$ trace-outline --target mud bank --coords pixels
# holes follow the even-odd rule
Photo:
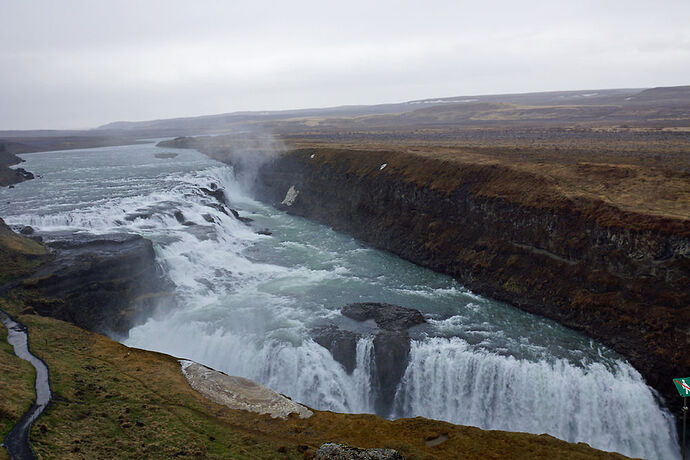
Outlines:
[[[654,387],[673,404],[670,382],[673,375],[690,370],[690,361],[685,351],[690,344],[690,276],[690,221],[623,211],[603,201],[567,196],[542,176],[496,164],[466,163],[440,160],[399,152],[344,150],[317,148],[293,150],[260,169],[256,186],[259,197],[292,214],[303,216],[326,224],[425,267],[454,276],[474,291],[512,304],[524,310],[548,317],[596,338],[627,357]]]

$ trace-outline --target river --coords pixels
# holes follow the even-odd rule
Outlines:
[[[367,246],[346,235],[255,201],[235,177],[232,168],[191,150],[163,150],[152,144],[39,153],[21,156],[27,161],[20,166],[41,177],[0,191],[0,215],[12,226],[30,225],[40,231],[69,230],[97,233],[122,232],[138,233],[154,242],[158,262],[176,286],[177,304],[160,306],[158,313],[130,331],[123,343],[194,360],[227,373],[248,377],[315,408],[344,412],[374,412],[374,390],[371,383],[372,341],[362,325],[354,372],[350,373],[309,336],[310,328],[330,322],[343,323],[339,309],[348,302],[385,302],[415,308],[423,312],[429,323],[413,328],[409,362],[395,396],[390,418],[421,416],[484,428],[549,434],[573,442],[585,442],[597,448],[645,458],[678,458],[679,452],[672,416],[660,407],[652,389],[626,360],[601,344],[556,323],[470,292],[456,281]],[[255,221],[246,224],[207,205],[214,200],[198,189],[213,184],[223,188],[232,207]],[[177,210],[197,225],[184,225],[174,216]],[[158,159],[154,154],[175,151],[176,158]],[[256,234],[266,228],[272,235]]]

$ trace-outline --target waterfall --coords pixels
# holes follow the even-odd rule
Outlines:
[[[534,362],[473,349],[459,338],[431,338],[426,341],[412,341],[409,364],[396,394],[395,413],[396,417],[421,416],[489,429],[546,433],[571,442],[585,442],[598,449],[620,452],[634,457],[655,458],[678,458],[677,442],[672,417],[660,410],[651,391],[638,372],[625,362],[619,361],[612,370],[600,362],[578,367],[562,359]]]

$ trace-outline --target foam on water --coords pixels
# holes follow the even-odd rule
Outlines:
[[[235,179],[232,170],[193,151],[181,151],[176,159],[154,161],[155,146],[133,146],[27,155],[23,167],[44,177],[19,184],[12,190],[0,189],[0,213],[10,225],[30,225],[39,230],[84,230],[97,233],[118,231],[139,233],[153,241],[159,262],[175,285],[179,306],[162,305],[156,315],[132,330],[124,343],[188,358],[228,373],[248,377],[311,407],[346,412],[374,412],[374,396],[370,378],[373,371],[373,337],[364,336],[356,345],[356,367],[351,374],[308,335],[313,326],[340,318],[339,309],[348,302],[377,301],[418,308],[430,321],[414,334],[409,363],[395,396],[394,417],[423,416],[487,428],[550,434],[566,440],[587,442],[595,447],[648,458],[677,458],[678,447],[671,416],[659,407],[650,388],[630,365],[610,350],[554,323],[472,293],[450,278],[413,265],[316,224],[281,213],[252,200]],[[213,183],[224,189],[231,206],[256,221],[249,226],[211,206],[215,200],[199,190]],[[197,225],[185,226],[174,217],[177,210]],[[269,228],[274,236],[256,235],[259,228]]]

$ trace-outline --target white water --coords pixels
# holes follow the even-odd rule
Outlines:
[[[162,305],[158,314],[132,330],[124,343],[189,358],[228,373],[248,377],[315,408],[347,412],[373,412],[375,396],[370,382],[373,343],[370,337],[358,341],[355,371],[351,375],[322,347],[309,338],[309,328],[332,321],[345,326],[366,329],[341,318],[338,309],[348,302],[377,301],[418,308],[429,318],[429,324],[414,330],[410,362],[396,394],[394,416],[423,416],[487,428],[551,434],[565,440],[586,442],[595,447],[647,458],[677,458],[678,446],[670,415],[658,407],[651,390],[635,370],[611,350],[554,323],[469,292],[453,280],[366,247],[351,238],[305,220],[291,217],[252,200],[235,180],[231,169],[192,151],[180,151],[177,159],[159,160],[152,156],[161,150],[149,145],[27,155],[23,167],[44,177],[0,191],[0,214],[12,225],[31,225],[42,231],[80,229],[98,233],[120,231],[140,233],[154,242],[159,262],[175,284],[180,306]],[[215,201],[198,190],[213,182],[224,188],[232,206],[256,221],[249,226],[207,205]],[[182,226],[172,214],[179,209],[195,226]],[[124,219],[137,210],[151,212],[151,218]],[[254,231],[266,227],[274,233],[270,236],[257,235]],[[204,213],[212,216],[214,223],[205,222]]]
[[[520,360],[512,357],[504,358],[488,352],[474,349],[460,339],[433,338],[423,342],[413,342],[409,366],[396,396],[396,415],[415,414],[488,429],[496,429],[537,433],[546,432],[564,440],[575,441],[586,439],[588,443],[601,449],[632,453],[636,456],[655,459],[662,453],[673,456],[658,429],[668,423],[667,416],[658,410],[655,401],[638,372],[625,362],[618,362],[613,370],[599,363],[578,368],[562,358],[553,362]]]

